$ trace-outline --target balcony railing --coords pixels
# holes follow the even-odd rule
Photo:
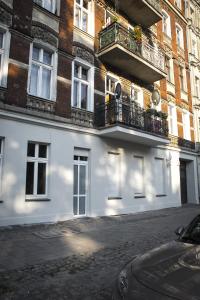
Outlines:
[[[137,65],[139,62],[139,68],[142,67],[141,59],[149,63],[148,68],[152,68],[153,67],[159,69],[158,73],[162,73],[161,78],[165,77],[165,73],[163,77],[163,74],[165,71],[164,54],[161,49],[153,47],[147,42],[143,40],[137,40],[133,32],[128,30],[120,24],[115,22],[110,25],[101,31],[99,35],[100,40],[99,53],[101,55],[105,55],[105,51],[107,53],[112,51],[113,47],[117,45],[123,47],[121,51],[121,57],[127,50],[129,51],[125,59],[130,59],[130,55],[135,55],[132,57],[132,61],[136,61]],[[116,59],[112,56],[113,57],[111,63]],[[109,59],[110,61],[110,56]]]
[[[195,142],[190,141],[176,136],[170,135],[169,134],[170,142],[170,143],[172,146],[186,148],[184,149],[193,150],[194,152],[195,148],[195,144],[196,146]]]
[[[124,125],[124,126],[136,129],[153,134],[165,137],[167,138],[168,134],[168,123],[166,118],[150,114],[144,109],[134,102],[113,99],[106,104],[100,104],[96,107],[95,116],[95,123],[96,127],[101,128],[117,125]]]

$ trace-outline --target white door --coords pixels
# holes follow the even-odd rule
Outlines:
[[[88,157],[75,155],[74,158],[74,177],[73,198],[73,211],[75,216],[82,216],[86,215],[87,201],[87,195],[88,167]]]

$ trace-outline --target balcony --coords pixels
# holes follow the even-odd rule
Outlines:
[[[95,117],[95,125],[100,131],[100,136],[110,138],[143,144],[151,146],[160,145],[164,145],[169,143],[168,134],[168,123],[166,118],[162,113],[158,113],[154,115],[150,114],[149,111],[146,111],[134,102],[119,100],[113,98],[106,104],[100,104],[96,106]]]
[[[175,147],[179,147],[189,151],[195,151],[196,147],[196,146],[195,142],[178,137],[177,136],[169,135],[170,141],[170,145]]]
[[[115,21],[114,23],[102,30],[99,35],[100,39],[99,52],[98,56],[104,63],[113,67],[122,72],[130,75],[149,84],[152,84],[157,81],[161,79],[166,77],[164,60],[164,55],[161,50],[159,51],[153,47],[149,43],[142,41],[137,41],[133,33],[129,31],[124,27]]]
[[[119,10],[129,17],[128,18],[137,24],[139,24],[142,26],[146,27],[146,28],[151,26],[156,23],[162,19],[162,14],[161,5],[159,0],[122,0],[124,1],[119,0]],[[113,4],[114,3],[116,1],[112,0]]]

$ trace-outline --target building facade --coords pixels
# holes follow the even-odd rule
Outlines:
[[[197,174],[198,169],[193,120],[192,98],[187,43],[187,20],[185,16],[185,6],[183,1],[167,0],[160,1],[116,0],[34,0],[0,0],[0,7],[0,150],[0,225],[46,222],[52,222],[76,217],[110,215],[179,206],[185,203],[198,203],[199,199]]]
[[[196,141],[199,142],[200,140],[200,113],[199,109],[200,103],[200,1],[190,1],[186,2],[186,13],[188,24],[188,29],[187,31],[188,41],[189,61],[190,67],[192,94],[192,98],[194,111],[195,129]]]

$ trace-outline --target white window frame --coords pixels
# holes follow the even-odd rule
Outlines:
[[[131,85],[130,92],[130,97],[132,101],[134,101],[142,107],[144,107],[144,96],[143,91],[141,87],[137,86],[136,85],[132,83]],[[138,95],[138,99],[137,100],[133,99],[135,98],[134,95],[135,94],[134,91],[136,91]]]
[[[182,116],[183,132],[183,138],[187,140],[191,140],[190,124],[190,115],[189,111],[185,110],[182,111]]]
[[[3,156],[4,152],[4,139],[0,137],[1,148],[0,149],[0,199],[1,201],[2,191],[2,183],[3,167],[3,160],[4,154]]]
[[[48,173],[49,167],[49,144],[37,142],[28,141],[27,146],[27,150],[28,148],[28,143],[36,144],[35,145],[35,157],[29,157],[27,152],[26,168],[27,170],[27,163],[29,162],[33,162],[34,164],[34,177],[33,194],[26,194],[26,199],[40,199],[47,198],[48,192],[48,183],[49,177]],[[46,175],[45,190],[45,194],[37,194],[37,188],[38,170],[38,163],[45,163],[46,165]],[[47,153],[46,158],[40,158],[39,155],[39,145],[46,145],[47,149]],[[26,184],[25,187],[26,189]],[[26,179],[27,181],[27,178]]]
[[[56,101],[57,91],[57,71],[58,59],[58,55],[56,49],[48,44],[45,43],[37,40],[36,40],[30,45],[29,62],[29,68],[28,79],[27,92],[28,94],[45,100]],[[45,50],[52,53],[52,61],[51,66],[46,65],[41,62],[37,61],[34,61],[34,64],[40,66],[40,73],[39,78],[41,77],[41,69],[44,64],[45,68],[51,69],[51,73],[50,92],[50,97],[49,99],[45,98],[42,97],[42,80],[38,79],[39,83],[38,87],[39,87],[38,95],[32,95],[30,91],[31,75],[31,70],[32,64],[33,58],[32,60],[33,48],[34,46],[40,49],[41,50]]]
[[[107,172],[108,180],[110,177],[108,189],[108,199],[116,199],[121,198],[121,157],[119,152],[112,151],[108,151],[108,159],[107,168]],[[112,162],[111,170],[109,169],[111,162],[112,156],[113,158],[115,157],[117,161],[116,164],[112,164],[114,163]],[[116,189],[114,193],[113,192],[112,188],[109,189],[110,184],[114,184]],[[115,171],[113,175],[113,171],[112,173],[114,167],[115,167]],[[112,183],[111,181],[112,179]]]
[[[174,2],[177,7],[181,10],[181,0],[175,0],[175,2]]]
[[[195,95],[196,97],[200,98],[200,79],[196,76],[194,77],[194,81]]]
[[[133,159],[134,161],[133,170],[134,172],[134,178],[139,172],[139,170],[136,170],[135,167],[136,162],[135,161],[136,160],[138,161],[139,160],[141,161],[142,167],[141,174],[138,175],[142,177],[141,178],[142,183],[141,181],[142,190],[140,192],[136,192],[136,190],[134,187],[134,195],[136,198],[139,197],[145,197],[145,164],[144,157],[139,155],[134,155]],[[137,183],[136,177],[134,180],[134,184]]]
[[[2,72],[0,74],[0,86],[6,88],[7,86],[8,68],[9,61],[10,43],[11,35],[7,27],[0,25],[0,31],[3,35],[3,46],[0,50],[1,60],[1,68]]]
[[[78,184],[78,188],[77,195],[76,193],[75,195],[73,191],[73,201],[74,201],[74,197],[78,197],[77,198],[81,197],[85,197],[85,214],[79,214],[79,200],[77,203],[77,214],[75,215],[73,210],[73,213],[75,217],[86,216],[88,211],[88,194],[89,178],[88,163],[88,155],[77,155],[75,152],[74,156],[78,156],[78,160],[76,159],[74,159],[73,164],[73,168],[75,164],[76,165],[78,166],[78,181],[77,186]],[[85,194],[80,194],[79,191],[79,181],[80,175],[79,177],[80,171],[80,166],[85,166],[86,170],[86,176],[85,181],[86,179],[85,186],[86,184],[85,188],[86,188]],[[81,157],[83,157],[87,158],[87,160],[80,160]],[[73,178],[74,180],[74,177]],[[74,182],[73,183],[74,185]]]
[[[162,175],[163,183],[163,187],[162,187],[163,189],[161,193],[160,192],[159,193],[157,189],[158,185],[156,181],[155,184],[156,196],[166,196],[166,162],[164,158],[162,157],[155,157],[154,160],[154,172],[155,176],[154,174],[155,181],[158,176],[157,175],[157,168],[156,161],[162,161]]]
[[[181,26],[177,23],[176,24],[176,40],[177,46],[183,49],[184,49],[184,45],[183,34],[183,30]],[[178,31],[179,33],[180,35],[178,35]],[[179,36],[179,38],[177,37]]]
[[[105,93],[106,97],[108,95],[113,96],[116,94],[113,92],[111,92],[111,89],[107,89],[107,79],[110,78],[114,83],[115,81],[115,88],[118,82],[119,84],[120,82],[118,76],[117,76],[113,74],[108,72],[105,77]],[[109,86],[111,86],[110,83]]]
[[[94,15],[94,2],[92,1],[88,1],[88,9],[85,9],[83,6],[83,0],[80,0],[80,4],[77,3],[76,0],[74,0],[74,26],[75,26],[84,32],[85,32],[93,36],[94,36],[94,22],[95,24]],[[77,26],[76,21],[76,5],[80,10],[80,18],[79,23],[80,21],[80,26]],[[83,25],[83,13],[86,13],[87,15],[87,30],[84,30]]]
[[[180,87],[182,91],[187,92],[187,84],[186,71],[185,67],[181,65],[179,65],[179,73]],[[183,80],[182,84],[181,82],[181,77]],[[180,76],[181,74],[181,69],[183,73],[182,72],[182,76]]]
[[[162,28],[163,32],[169,37],[171,38],[171,20],[169,14],[164,10],[161,12],[163,13]],[[164,16],[167,18],[165,18],[166,22],[165,24],[164,22]],[[164,26],[166,23],[166,32],[164,29],[165,27]]]
[[[176,136],[178,135],[177,118],[177,115],[176,106],[177,105],[170,103],[168,107],[168,116],[169,132],[170,134]],[[171,112],[170,110],[170,106],[172,109],[172,114],[169,112]]]
[[[88,84],[88,96],[87,107],[86,111],[90,111],[93,112],[94,110],[94,66],[83,60],[79,58],[76,58],[72,63],[72,81],[71,100],[71,107],[78,108],[80,109],[80,98],[78,107],[73,106],[74,94],[74,82],[77,81],[85,83],[83,84]],[[77,64],[84,67],[88,69],[88,81],[85,81],[81,79],[77,79],[74,75],[75,64]],[[80,87],[79,88],[80,90]]]

